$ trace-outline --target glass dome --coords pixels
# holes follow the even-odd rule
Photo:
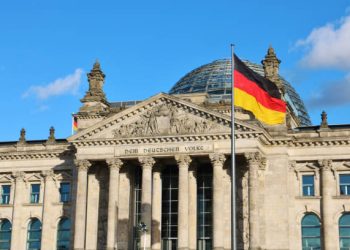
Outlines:
[[[170,90],[169,94],[203,93],[208,93],[210,102],[217,102],[221,100],[230,100],[232,91],[231,84],[231,62],[229,59],[215,60],[213,62],[199,67],[193,70],[180,79]],[[289,82],[282,77],[281,78],[285,87],[286,92],[284,97],[300,120],[302,126],[310,126],[311,124],[310,118],[303,102],[298,94]],[[259,74],[263,76],[264,72],[262,65],[255,64],[244,60],[242,61],[250,68]]]

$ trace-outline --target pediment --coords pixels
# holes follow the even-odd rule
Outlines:
[[[134,106],[112,116],[107,118],[67,139],[71,141],[113,139],[138,138],[149,137],[183,136],[186,135],[200,135],[223,134],[229,135],[231,132],[231,117],[181,99],[162,93],[161,93]],[[260,128],[239,121],[235,123],[236,129],[244,133],[257,132]]]

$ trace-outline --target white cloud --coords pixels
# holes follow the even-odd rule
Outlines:
[[[76,94],[78,90],[81,83],[81,78],[83,71],[83,70],[79,68],[77,69],[76,69],[74,73],[66,76],[62,78],[59,78],[43,86],[41,86],[35,85],[30,87],[23,95],[23,97],[27,97],[33,95],[42,100],[46,99],[52,96],[55,96],[67,94]]]
[[[303,66],[313,68],[331,68],[349,70],[350,68],[350,15],[346,16],[348,17],[343,18],[335,24],[334,23],[328,24],[322,27],[316,28],[304,39],[298,40],[295,47],[302,47],[306,48],[306,54],[301,62]]]

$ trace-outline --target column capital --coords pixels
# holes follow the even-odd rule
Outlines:
[[[45,181],[49,180],[53,180],[54,178],[54,171],[52,170],[43,170],[41,173],[42,176],[44,177]]]
[[[324,160],[319,160],[318,163],[320,167],[321,170],[324,171],[329,171],[333,170],[333,167],[332,160],[326,159],[322,159]]]
[[[123,161],[121,159],[117,158],[108,158],[110,159],[106,159],[106,162],[110,170],[115,169],[121,170],[120,169],[123,165]]]
[[[25,176],[25,172],[21,171],[15,171],[11,173],[13,174],[12,175],[16,182],[19,181],[24,181]]]
[[[75,166],[77,167],[78,171],[87,171],[91,166],[91,164],[89,160],[79,160],[75,159],[74,162]]]
[[[142,167],[143,168],[149,168],[153,169],[152,168],[156,162],[153,157],[139,157],[138,160]]]
[[[211,162],[214,167],[217,166],[223,167],[224,161],[225,163],[226,158],[224,154],[220,154],[214,153],[215,154],[210,154],[209,157]]]
[[[190,156],[188,155],[175,155],[175,159],[177,163],[179,168],[188,168],[192,160]]]
[[[266,167],[266,158],[264,157],[262,157],[261,153],[257,152],[247,152],[249,153],[245,153],[244,155],[249,165],[249,167],[256,167],[262,170],[264,170]]]

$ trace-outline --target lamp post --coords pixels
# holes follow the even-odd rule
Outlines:
[[[140,233],[144,233],[144,250],[146,250],[146,239],[145,235],[148,230],[147,225],[143,222],[141,221],[138,225],[138,230]]]

